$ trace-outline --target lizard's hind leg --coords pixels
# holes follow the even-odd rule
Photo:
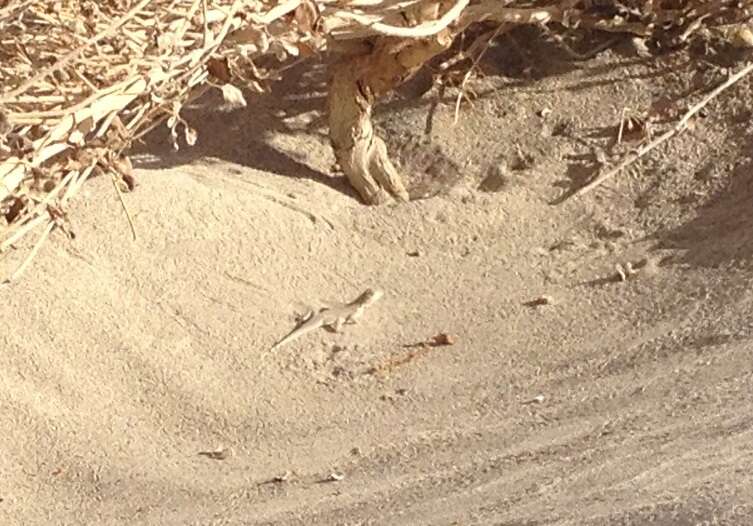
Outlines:
[[[342,330],[344,325],[346,321],[342,318],[338,318],[336,321],[331,324],[327,326],[330,331],[336,333],[340,333],[344,332]]]

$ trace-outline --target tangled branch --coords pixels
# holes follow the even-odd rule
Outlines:
[[[373,89],[352,109],[354,113],[340,123],[346,136],[354,125],[371,134],[368,116],[372,100],[411,74],[438,52],[447,49],[455,37],[474,24],[511,25],[552,25],[650,36],[670,32],[681,36],[695,24],[746,18],[752,1],[702,0],[646,1],[634,0],[272,0],[75,0],[0,0],[0,214],[5,218],[0,227],[0,252],[9,250],[30,232],[40,229],[44,240],[55,230],[69,231],[64,208],[88,178],[99,173],[115,174],[124,191],[130,189],[130,167],[126,155],[133,142],[160,123],[167,123],[175,147],[196,142],[196,133],[180,114],[184,104],[209,89],[219,89],[231,103],[244,103],[237,85],[261,93],[276,74],[268,59],[285,60],[340,50],[343,43],[364,43],[367,50],[355,69],[373,84]],[[379,142],[373,137],[362,154],[369,155],[373,166],[394,178],[385,153],[375,154]],[[359,146],[344,139],[340,146],[355,166],[364,162],[347,149]]]

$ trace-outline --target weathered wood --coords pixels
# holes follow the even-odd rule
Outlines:
[[[433,37],[420,40],[408,40],[383,37],[376,39],[372,49],[364,54],[346,57],[332,65],[331,70],[328,103],[330,138],[339,165],[365,203],[374,205],[386,203],[392,200],[408,201],[408,194],[399,174],[389,158],[384,141],[375,134],[371,118],[372,109],[377,98],[389,92],[406,80],[435,55],[447,49],[452,44],[452,36],[449,31],[443,31]]]

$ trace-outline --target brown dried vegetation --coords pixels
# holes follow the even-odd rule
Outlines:
[[[731,25],[747,20],[751,1],[655,0],[450,0],[124,0],[88,1],[0,0],[0,211],[5,219],[0,228],[0,252],[9,250],[29,232],[42,230],[31,256],[56,228],[72,236],[67,224],[66,205],[90,176],[100,173],[112,174],[119,192],[133,190],[133,179],[126,155],[131,145],[155,126],[166,122],[175,146],[195,143],[198,133],[180,116],[184,104],[210,89],[220,89],[230,105],[245,105],[244,95],[237,87],[260,93],[281,74],[275,65],[325,52],[338,55],[331,68],[329,108],[330,136],[340,167],[367,204],[409,199],[383,142],[375,135],[370,116],[374,101],[400,84],[433,58],[442,53],[445,68],[464,60],[471,68],[490,40],[521,23],[545,26],[556,37],[576,31],[600,31],[628,34],[659,49],[686,45],[700,28]],[[469,45],[454,46],[458,36],[474,25],[474,36]]]

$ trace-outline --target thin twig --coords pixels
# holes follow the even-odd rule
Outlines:
[[[413,27],[403,27],[393,26],[377,21],[371,21],[368,17],[348,11],[344,11],[340,12],[335,15],[345,19],[353,20],[363,25],[368,27],[376,33],[387,36],[401,37],[406,38],[423,38],[435,35],[439,33],[457,20],[462,12],[469,5],[469,0],[456,0],[456,3],[445,13],[438,19]]]
[[[712,91],[702,100],[697,104],[689,109],[675,126],[662,134],[652,141],[642,146],[637,150],[625,158],[621,163],[611,170],[599,176],[573,193],[570,197],[579,197],[585,195],[635,162],[665,142],[686,129],[689,121],[711,101],[731,86],[753,71],[753,63],[750,63],[734,74]]]
[[[0,245],[0,253],[4,252],[10,248],[23,237],[46,221],[50,219],[49,215],[46,210],[43,215],[39,215],[29,220],[25,223],[18,223],[13,227],[17,229],[13,234],[8,233],[4,234],[7,236]]]
[[[620,124],[617,137],[617,143],[618,145],[622,143],[623,134],[626,117],[626,114],[628,110],[626,107],[623,107],[621,115]]]
[[[509,24],[500,24],[487,39],[483,47],[474,60],[471,66],[465,74],[461,83],[456,101],[454,115],[454,120],[453,124],[458,125],[460,107],[465,90],[465,86],[471,77],[472,73],[477,67],[486,52],[490,46],[492,41],[496,38],[505,30],[509,29]],[[471,45],[471,49],[475,47],[476,41]]]
[[[207,47],[209,41],[210,35],[209,27],[208,22],[208,17],[207,0],[202,0],[202,8],[203,30],[203,47]]]
[[[127,207],[123,197],[122,192],[117,184],[117,180],[114,173],[112,175],[112,181],[122,207],[126,216],[132,235],[133,241],[137,241],[137,236],[135,226],[130,213]]]
[[[25,271],[39,251],[41,247],[47,239],[55,227],[56,225],[54,221],[50,221],[29,254],[15,272],[9,277],[4,280],[1,285],[6,286],[17,280]]]

